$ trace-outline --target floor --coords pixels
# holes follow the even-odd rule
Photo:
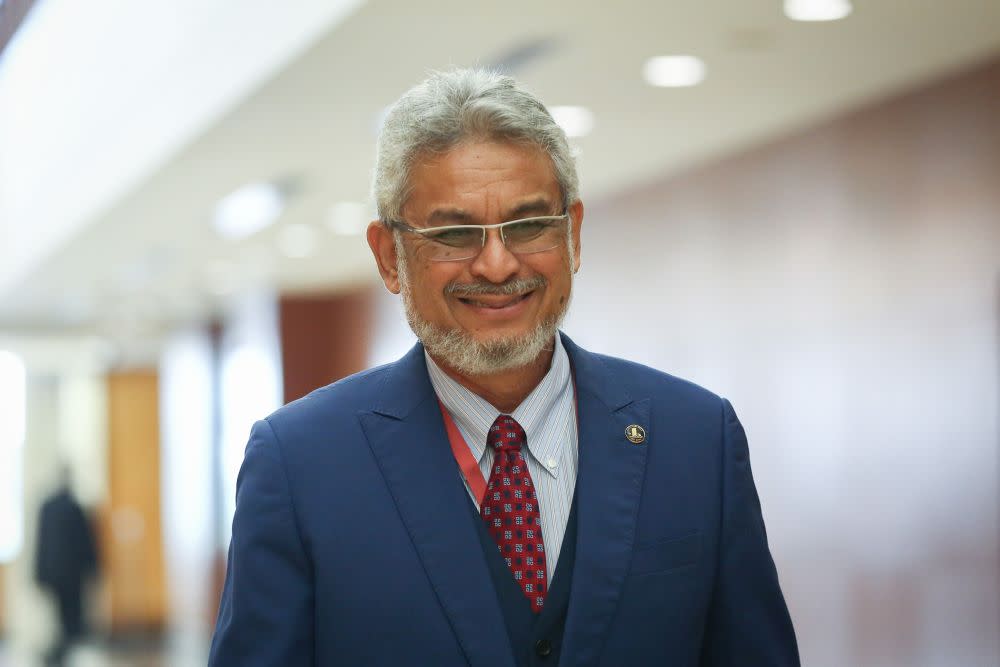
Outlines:
[[[207,662],[207,647],[147,643],[142,644],[120,645],[99,644],[95,641],[75,647],[67,658],[64,667],[203,667]],[[0,667],[45,667],[41,656],[28,655],[0,642]]]

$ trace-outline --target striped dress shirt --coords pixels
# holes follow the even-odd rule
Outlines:
[[[547,577],[550,584],[556,568],[575,490],[578,461],[578,439],[574,392],[568,356],[557,334],[550,369],[539,384],[511,414],[526,432],[528,455],[524,456],[535,487],[541,518],[543,539],[547,556]],[[486,447],[488,430],[501,412],[488,402],[447,375],[425,352],[428,371],[432,385],[439,399],[451,416],[478,463],[485,480],[489,479],[495,451]],[[463,481],[472,501],[479,505],[463,475]]]

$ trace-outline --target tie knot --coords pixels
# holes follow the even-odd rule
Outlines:
[[[505,448],[519,448],[526,444],[526,436],[524,431],[520,424],[511,416],[501,414],[495,420],[489,431],[487,445],[497,450]]]

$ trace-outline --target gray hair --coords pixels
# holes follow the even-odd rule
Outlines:
[[[444,152],[467,140],[479,139],[534,144],[546,152],[551,159],[566,207],[578,199],[578,178],[574,161],[565,135],[539,99],[519,87],[513,78],[493,71],[473,68],[437,72],[405,93],[388,111],[379,137],[372,190],[379,218],[384,221],[400,218],[402,208],[410,192],[409,174],[416,157],[429,152]]]

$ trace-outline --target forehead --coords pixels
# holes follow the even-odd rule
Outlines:
[[[409,195],[403,208],[404,213],[423,217],[437,210],[450,209],[460,210],[477,217],[503,215],[504,211],[533,200],[545,203],[552,209],[558,207],[561,200],[561,192],[551,159],[542,149],[534,145],[491,141],[464,142],[445,152],[420,155],[414,162],[409,175]]]

